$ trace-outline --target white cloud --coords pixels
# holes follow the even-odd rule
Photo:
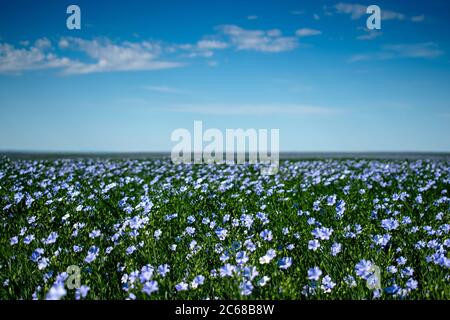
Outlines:
[[[350,15],[352,20],[356,20],[367,14],[366,12],[368,5],[357,4],[343,3],[342,2],[335,5],[334,8],[335,12],[339,14],[345,14]],[[394,11],[388,10],[381,8],[381,16],[382,20],[404,20],[406,15]]]
[[[296,35],[299,37],[302,37],[313,36],[322,34],[322,31],[314,29],[306,28],[301,28],[303,29],[299,29],[296,31]]]
[[[176,94],[185,94],[189,92],[187,91],[171,87],[165,86],[145,86],[144,88],[148,90],[161,93]]]
[[[432,42],[426,42],[428,43],[406,44],[400,44],[386,45],[382,47],[381,51],[375,53],[361,54],[355,55],[350,58],[348,62],[354,62],[372,60],[386,60],[400,58],[417,58],[430,59],[435,58],[440,56],[445,53],[441,50],[440,50],[437,44]]]
[[[371,60],[375,60],[375,56],[370,54],[354,54],[356,55],[352,55],[348,60],[348,62],[352,62],[351,63],[355,62]]]
[[[171,45],[171,47],[175,52],[179,49],[188,53],[181,55],[190,58],[194,58],[198,57],[209,58],[213,56],[215,50],[220,50],[228,48],[229,44],[224,41],[217,39],[217,37],[209,37],[198,41],[194,44]]]
[[[281,37],[282,35],[281,31],[278,29],[273,29],[266,31],[266,34],[270,37]]]
[[[402,44],[388,45],[384,46],[384,50],[391,52],[396,55],[401,57],[424,58],[436,58],[444,53],[439,49],[437,44],[432,42],[426,42],[428,43],[408,44]]]
[[[99,72],[122,71],[155,70],[179,67],[183,64],[159,59],[161,52],[160,44],[146,41],[134,43],[130,42],[123,42],[119,44],[113,44],[109,39],[102,39],[86,40],[79,38],[70,38],[62,38],[59,44],[61,48],[84,52],[89,57],[95,61],[91,63],[85,62],[80,62],[72,63],[62,71],[66,74],[83,74]]]
[[[247,16],[247,19],[250,20],[254,20],[258,19],[258,16],[254,15]]]
[[[377,30],[374,30],[364,29],[366,33],[362,35],[357,36],[356,39],[361,40],[372,40],[377,38],[381,36],[382,34],[382,32]]]
[[[388,10],[381,10],[381,19],[384,20],[403,20],[406,18],[404,14]]]
[[[268,31],[260,30],[247,30],[235,25],[223,25],[217,27],[217,30],[229,39],[230,43],[239,50],[250,50],[264,52],[280,52],[292,50],[298,46],[297,38],[293,37],[284,37],[279,29],[273,29]]]
[[[320,16],[318,14],[314,13],[313,16],[314,20],[317,20],[315,21],[320,20]]]
[[[6,43],[0,43],[0,73],[20,74],[25,71],[44,69],[61,69],[63,74],[84,74],[97,72],[151,70],[174,68],[183,65],[178,62],[166,61],[159,58],[162,51],[159,44],[145,41],[136,43],[128,42],[123,42],[116,45],[107,39],[86,40],[79,38],[66,37],[59,40],[58,47],[63,51],[57,54],[56,49],[48,38],[43,38],[36,40],[31,46],[28,41],[21,41],[22,48],[17,48],[10,44]],[[89,58],[89,61],[74,60],[63,56],[66,51],[79,51],[85,54]]]
[[[220,25],[215,28],[218,33],[214,35],[206,37],[193,44],[173,45],[174,51],[179,49],[187,52],[184,56],[191,58],[202,57],[209,58],[213,57],[215,51],[230,48],[234,48],[238,50],[248,50],[264,52],[280,52],[292,50],[298,46],[297,38],[293,37],[285,37],[279,29],[259,30],[248,30],[235,25]]]
[[[64,49],[68,48],[69,46],[69,41],[65,38],[61,38],[58,43],[59,48]]]
[[[45,38],[39,38],[41,39],[37,39],[34,44],[35,47],[43,50],[48,49],[52,47],[52,45],[49,39]]]
[[[217,61],[209,60],[211,61],[207,61],[208,66],[210,67],[214,67],[218,66],[219,63]]]
[[[361,17],[366,14],[366,12],[367,6],[362,5],[358,4],[341,3],[337,3],[334,7],[336,13],[343,14],[347,14],[351,16],[351,19],[355,20],[360,18]]]
[[[41,69],[60,69],[62,73],[67,75],[125,71],[143,71],[167,69],[180,67],[186,64],[179,61],[183,58],[211,58],[217,50],[230,49],[277,53],[295,49],[298,45],[298,39],[294,36],[283,36],[279,29],[259,30],[247,30],[235,25],[216,26],[217,33],[211,36],[205,37],[195,43],[179,44],[150,41],[130,41],[114,42],[107,38],[98,38],[90,40],[74,37],[61,37],[56,47],[46,38],[36,40],[32,45],[27,41],[21,41],[19,47],[6,43],[0,43],[0,73],[20,74],[25,71]],[[309,29],[309,35],[318,34],[315,30]],[[79,52],[75,58],[70,58],[74,52]],[[209,66],[215,66],[218,62],[210,62]],[[300,36],[306,36],[306,33],[300,32]]]
[[[33,45],[29,46],[29,42],[22,42],[22,45],[26,48],[17,48],[12,45],[5,43],[0,43],[0,73],[9,74],[20,74],[25,71],[55,68],[60,68],[69,66],[72,62],[69,58],[61,58],[55,55],[51,50],[51,43],[46,37],[35,41]]]
[[[216,40],[208,40],[204,39],[206,40],[201,40],[197,42],[197,48],[200,49],[210,50],[211,49],[223,49],[228,47],[228,44],[222,41]]]
[[[421,22],[425,20],[425,15],[420,15],[416,16],[412,16],[411,18],[411,21],[416,22]]]
[[[197,105],[179,105],[171,106],[165,109],[170,111],[200,114],[215,115],[314,115],[319,116],[334,115],[342,112],[339,110],[317,106],[294,104],[249,104],[219,104]]]
[[[403,20],[405,19],[405,15],[404,14],[388,10],[381,10],[381,19],[384,20]]]

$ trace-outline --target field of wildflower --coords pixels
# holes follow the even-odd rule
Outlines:
[[[0,299],[450,299],[450,211],[449,206],[450,162],[442,160],[318,160],[282,161],[275,175],[262,174],[261,165],[190,164],[174,164],[169,160],[87,160],[12,160],[2,157],[0,166]]]

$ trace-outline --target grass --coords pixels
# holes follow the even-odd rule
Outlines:
[[[449,223],[450,217],[448,192],[450,175],[450,163],[442,160],[366,160],[360,159],[283,161],[276,175],[261,175],[259,165],[175,165],[167,160],[80,159],[76,160],[12,160],[4,158],[0,163],[0,299],[64,298],[107,299],[444,299],[450,299]],[[80,267],[80,289],[71,289],[66,285],[75,278],[67,269],[71,265]],[[380,267],[380,289],[368,288],[367,282],[375,279],[374,266]],[[277,254],[269,263],[261,264],[259,259],[273,248]],[[308,279],[308,270],[316,266],[323,272],[317,280]],[[292,258],[292,265],[280,269],[280,258]],[[323,227],[333,229],[330,238],[316,233]],[[192,283],[197,275],[205,276],[204,282],[195,288]],[[228,263],[232,276],[221,276],[221,268]],[[167,264],[171,270],[164,276],[158,272],[158,267]],[[315,251],[308,247],[312,239],[317,239],[321,246]],[[262,239],[261,232],[267,229],[273,234],[270,241]],[[334,255],[331,250],[332,244],[341,244],[341,251]],[[373,237],[385,236],[388,241],[378,245]],[[143,291],[144,286],[157,286],[157,290],[150,292]],[[176,291],[179,283],[187,283],[187,290]],[[235,258],[243,253],[249,258],[239,263]],[[263,276],[270,278],[264,286],[258,285]],[[93,261],[86,261],[90,251],[95,252]],[[28,244],[23,242],[30,234],[35,238]],[[226,237],[220,239],[217,234],[226,229]],[[58,235],[54,241],[49,237],[53,231]],[[363,260],[367,261],[365,270],[359,263]],[[338,214],[340,205],[344,209],[342,217]],[[35,253],[39,247],[44,253]]]

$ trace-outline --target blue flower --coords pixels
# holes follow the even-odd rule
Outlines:
[[[129,255],[130,255],[138,249],[133,245],[129,247],[126,249],[126,254]]]
[[[19,204],[22,200],[24,197],[24,195],[20,192],[16,193],[14,196],[14,200],[16,204]]]
[[[273,236],[271,231],[267,229],[263,230],[260,234],[261,238],[266,241],[271,241],[273,238]]]
[[[342,246],[340,243],[334,243],[331,248],[331,253],[334,257],[335,256],[341,252]]]
[[[89,253],[88,254],[84,261],[88,263],[90,263],[94,261],[96,259],[97,255],[96,255]]]
[[[423,203],[423,199],[421,194],[419,194],[415,199],[416,203],[421,204]]]
[[[396,219],[390,218],[386,219],[383,219],[381,222],[381,227],[388,231],[389,231],[397,229],[399,225],[399,223]]]
[[[95,246],[91,246],[88,252],[88,254],[84,261],[88,263],[90,263],[94,261],[97,257],[99,252],[99,248]]]
[[[387,272],[392,273],[390,274],[394,274],[398,272],[398,271],[397,267],[396,267],[392,265],[387,267]]]
[[[312,235],[317,239],[324,240],[329,240],[329,239],[333,232],[333,230],[332,228],[320,227],[318,228],[317,228],[312,231]]]
[[[226,229],[219,227],[215,230],[215,232],[216,234],[221,241],[225,240],[226,236],[227,236],[228,232]]]
[[[234,271],[235,271],[235,267],[234,266],[229,264],[226,264],[219,269],[220,275],[222,277],[226,277],[226,276],[230,277],[232,276]]]
[[[89,238],[92,238],[93,239],[101,236],[101,234],[100,230],[93,230],[93,231],[89,233]]]
[[[259,273],[256,268],[255,266],[246,266],[243,271],[244,278],[245,277],[249,279],[249,280],[253,280],[255,277],[259,275]]]
[[[49,263],[49,259],[44,257],[44,258],[39,259],[38,264],[38,269],[41,270],[45,269],[48,265]]]
[[[320,200],[316,200],[313,204],[313,211],[320,211]]]
[[[270,263],[272,259],[276,256],[276,251],[272,249],[269,249],[264,256],[259,259],[260,264],[266,264]]]
[[[37,262],[41,256],[44,252],[44,249],[40,248],[35,249],[32,253],[31,258],[31,259],[33,262]]]
[[[396,261],[398,265],[404,265],[407,261],[407,259],[402,256],[398,258],[397,257]]]
[[[320,242],[318,240],[314,239],[315,240],[310,240],[308,243],[308,249],[315,251],[319,248],[320,248]]]
[[[338,219],[342,218],[344,214],[345,210],[345,206],[346,204],[344,200],[338,200],[336,206],[336,214]]]
[[[229,260],[230,257],[228,252],[224,252],[219,258],[220,261],[223,262],[227,262],[225,261]]]
[[[192,236],[193,235],[195,234],[196,229],[193,227],[188,226],[185,230],[186,233]]]
[[[141,272],[139,276],[141,283],[144,283],[148,281],[153,277],[153,273],[154,271],[153,267],[149,266],[144,266],[141,271]]]
[[[381,247],[385,247],[387,245],[391,238],[391,235],[389,234],[385,234],[383,235],[375,235],[373,238],[374,243],[381,246]]]
[[[81,288],[77,288],[75,292],[75,298],[76,300],[80,300],[81,298],[85,298],[87,295],[90,289],[88,286],[84,285],[83,285],[79,287]]]
[[[249,281],[245,281],[241,283],[239,287],[240,289],[240,294],[244,296],[247,296],[251,294],[252,293],[253,287],[252,283]]]
[[[184,291],[188,290],[188,284],[184,282],[179,282],[181,283],[176,284],[175,288],[178,292],[180,291]]]
[[[33,225],[36,220],[36,216],[32,216],[27,219],[27,220],[30,225]]]
[[[284,269],[285,270],[289,268],[292,264],[292,258],[290,257],[284,257],[280,259],[278,264],[279,264],[280,269]]]
[[[371,261],[363,260],[356,264],[355,269],[356,274],[360,277],[366,280],[367,280],[369,276],[373,273],[373,264]]]
[[[374,273],[371,274],[371,275],[367,277],[366,282],[367,280],[366,284],[369,289],[376,289],[380,287],[380,280],[376,274]]]
[[[18,237],[16,236],[12,237],[10,240],[10,244],[13,245],[17,244],[18,242]]]
[[[418,287],[418,282],[412,278],[410,278],[406,283],[406,287],[411,290],[416,290]]]
[[[241,251],[236,253],[236,263],[240,265],[245,264],[249,259],[245,251]]]
[[[64,297],[67,293],[67,292],[64,288],[64,284],[54,284],[56,285],[52,286],[46,296],[46,300],[59,300]]]
[[[403,216],[402,223],[403,224],[411,224],[412,222],[411,218],[409,216],[405,216],[404,218]]]
[[[264,287],[270,279],[269,277],[265,276],[264,276],[259,280],[258,281],[258,285],[262,287]]]
[[[308,270],[308,279],[311,280],[318,281],[320,277],[322,274],[322,272],[319,267],[313,267]]]
[[[253,216],[248,214],[242,214],[240,218],[241,221],[244,226],[248,229],[250,229],[254,221],[253,218]]]
[[[382,293],[382,290],[380,289],[375,289],[373,292],[373,299],[376,299],[380,297]]]
[[[384,289],[386,293],[391,294],[395,294],[401,289],[397,284],[393,284],[393,285]]]
[[[248,251],[253,252],[256,250],[256,245],[249,239],[244,242],[244,246],[246,247]],[[450,245],[449,246],[450,248]]]
[[[150,296],[152,293],[158,291],[158,284],[156,281],[152,280],[150,281],[145,282],[144,287],[143,285],[142,292],[143,292]],[[178,291],[180,291],[179,289]]]
[[[128,300],[135,300],[136,299],[136,295],[132,293],[130,293],[127,299]]]
[[[203,285],[205,278],[203,275],[199,275],[195,277],[192,282],[191,285],[192,288],[195,289],[200,285]]]
[[[55,243],[58,237],[58,234],[56,232],[52,232],[44,242],[44,244],[50,244]]]
[[[406,268],[402,270],[401,275],[403,277],[411,277],[414,273],[414,269],[410,267],[406,267]]]
[[[158,273],[163,277],[165,277],[168,272],[170,272],[170,266],[167,264],[163,264],[165,265],[160,265],[158,268]]]
[[[28,235],[24,238],[23,242],[28,245],[29,244],[33,241],[35,237],[33,236],[35,235]]]
[[[157,229],[154,233],[154,238],[157,240],[159,240],[162,233],[163,232],[159,229]],[[195,228],[194,231],[195,233]]]
[[[324,276],[322,279],[321,289],[326,293],[330,293],[332,290],[336,285],[336,283],[334,283],[329,275]]]
[[[350,288],[358,286],[357,285],[357,284],[353,276],[351,275],[347,275],[344,279],[344,281]]]
[[[335,204],[336,202],[336,197],[337,199],[336,195],[331,195],[333,196],[329,196],[327,199],[327,205],[331,206]]]

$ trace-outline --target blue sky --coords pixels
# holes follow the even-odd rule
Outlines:
[[[279,128],[281,151],[450,151],[450,59],[449,55],[450,5],[448,1],[200,1],[18,1],[2,2],[0,12],[0,150],[69,151],[169,151],[175,143],[170,141],[171,132],[179,127],[193,130],[193,120],[202,120],[205,128]],[[381,31],[366,31],[366,6],[376,3],[382,10]],[[66,7],[75,3],[81,7],[81,30],[67,30],[66,25]]]

